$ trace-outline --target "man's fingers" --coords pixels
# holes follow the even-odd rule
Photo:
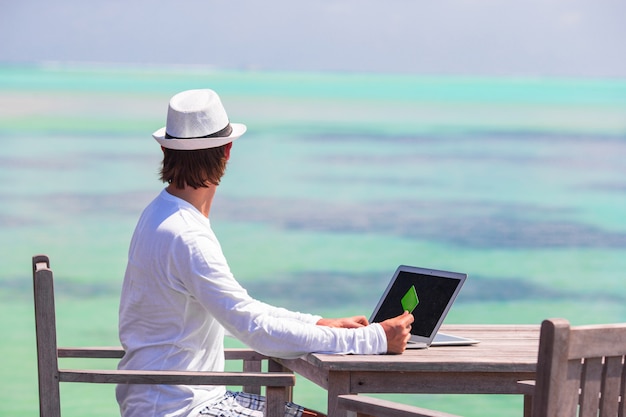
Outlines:
[[[404,325],[410,327],[411,325],[414,321],[414,316],[406,311],[405,311],[401,317],[402,322],[403,320]]]
[[[358,318],[358,322],[363,325],[365,326],[369,325],[369,323],[366,317],[364,316],[359,316]]]

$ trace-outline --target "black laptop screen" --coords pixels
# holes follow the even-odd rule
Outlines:
[[[415,320],[412,326],[411,333],[418,336],[429,337],[435,328],[449,301],[453,296],[457,288],[461,284],[461,280],[457,279],[400,271],[398,276],[372,321],[379,322],[402,314],[404,310],[401,300],[410,292],[417,298],[411,303],[417,303],[412,312]],[[415,292],[410,288],[414,286]]]

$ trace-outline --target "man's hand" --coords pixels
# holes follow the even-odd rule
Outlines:
[[[384,330],[387,338],[387,353],[392,354],[401,354],[406,348],[407,343],[410,338],[411,323],[412,324],[414,320],[414,316],[406,311],[401,315],[384,321],[380,323]]]
[[[352,316],[354,317],[340,318],[323,318],[319,320],[316,324],[322,326],[342,328],[356,328],[366,326],[369,324],[367,319],[363,316]]]

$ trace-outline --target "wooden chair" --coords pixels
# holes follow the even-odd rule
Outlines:
[[[208,372],[105,370],[59,369],[58,358],[108,358],[119,359],[125,354],[121,347],[105,348],[96,347],[78,348],[58,348],[57,343],[53,275],[48,257],[42,254],[32,257],[38,368],[40,417],[61,417],[60,394],[60,382],[73,382],[119,384],[207,385],[243,386],[245,391],[260,393],[263,386],[267,398],[266,417],[282,417],[284,413],[284,402],[290,399],[292,388],[295,384],[295,376],[291,373],[282,372],[282,367],[268,358],[249,349],[232,349],[226,351],[226,359],[238,359],[243,361],[243,372]],[[263,360],[269,360],[268,367],[269,372],[261,372]]]
[[[562,318],[543,321],[541,328],[536,380],[520,382],[520,393],[526,395],[524,416],[542,417],[626,417],[626,323],[570,327],[569,323]],[[360,395],[346,395],[339,397],[338,403],[340,408],[349,411],[349,417],[359,416],[394,417],[455,417],[451,415]]]

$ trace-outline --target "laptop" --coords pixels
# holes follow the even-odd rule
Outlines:
[[[410,340],[406,348],[425,348],[432,346],[469,345],[480,343],[476,340],[442,333],[438,331],[467,277],[467,274],[429,269],[411,266],[400,265],[396,270],[390,282],[371,315],[370,322],[380,322],[401,315],[404,311],[408,311],[414,315],[415,320],[412,326]]]

